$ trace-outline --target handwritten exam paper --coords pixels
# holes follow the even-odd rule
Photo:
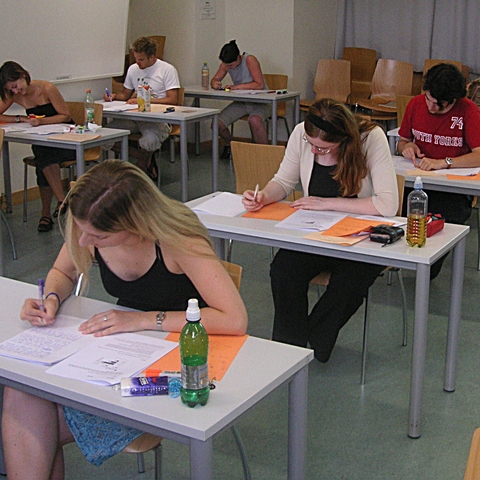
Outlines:
[[[138,110],[138,105],[136,104],[129,104],[124,101],[119,101],[116,100],[112,101],[101,101],[95,102],[103,105],[103,111],[117,112],[122,111],[134,110]]]
[[[60,361],[73,354],[88,344],[88,342],[94,337],[82,335],[78,330],[79,325],[83,320],[77,318],[64,315],[58,315],[56,321],[53,325],[44,327],[32,327],[9,339],[0,344],[0,355],[42,364],[47,365],[51,365]]]
[[[407,174],[413,176],[422,176],[445,175],[450,179],[467,180],[477,180],[480,173],[480,167],[464,168],[455,168],[426,171],[415,167],[411,160],[407,159],[402,156],[395,156],[393,159],[395,167],[401,169],[405,169]]]
[[[193,210],[198,213],[204,213],[230,217],[234,217],[246,211],[242,203],[242,195],[239,195],[227,192],[220,192],[222,193],[215,194],[207,200],[194,207]]]
[[[122,378],[134,376],[163,355],[165,355],[176,347],[178,343],[131,333],[116,334],[103,337],[90,337],[94,340],[86,347],[50,368],[45,372],[65,377],[105,385],[113,385],[120,382]]]
[[[325,230],[333,225],[346,216],[348,214],[330,211],[321,211],[298,209],[293,209],[294,213],[275,225],[277,227],[296,230],[316,230],[318,231]]]

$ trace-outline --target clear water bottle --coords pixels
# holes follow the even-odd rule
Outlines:
[[[84,115],[85,121],[84,125],[85,129],[88,129],[88,123],[95,123],[94,114],[94,100],[91,91],[91,89],[87,89],[86,94],[84,100]]]
[[[186,317],[187,323],[182,330],[180,336],[179,343],[181,362],[181,381],[182,385],[180,391],[181,401],[190,407],[194,407],[198,404],[203,405],[207,403],[209,396],[208,359],[208,348],[209,342],[207,333],[200,321],[200,311],[197,298],[188,300],[188,307],[186,311]]]
[[[406,237],[408,245],[412,247],[423,247],[426,242],[426,228],[428,209],[428,195],[422,190],[423,186],[421,177],[417,176],[414,185],[414,189],[408,196],[407,219],[407,235]]]
[[[209,78],[209,69],[207,63],[208,62],[204,62],[202,69],[202,73],[201,78],[202,76],[202,87],[207,90],[208,90],[210,85]]]

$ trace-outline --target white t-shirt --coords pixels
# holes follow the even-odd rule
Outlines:
[[[152,98],[166,98],[166,91],[174,89],[180,88],[180,83],[177,71],[173,65],[158,59],[153,65],[144,69],[140,69],[137,64],[132,64],[128,69],[124,84],[125,88],[136,91],[138,85],[149,85],[152,90]]]

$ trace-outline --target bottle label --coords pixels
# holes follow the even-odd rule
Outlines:
[[[199,390],[204,388],[209,385],[208,371],[208,364],[206,363],[199,366],[190,366],[182,364],[182,370],[181,374],[182,382],[182,388],[192,390]]]
[[[86,122],[87,123],[94,123],[94,109],[92,108],[86,108],[85,114]]]

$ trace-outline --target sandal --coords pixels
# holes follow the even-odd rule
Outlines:
[[[58,201],[57,206],[53,213],[53,218],[57,219],[59,215],[63,216],[66,212],[68,204],[64,202],[59,202]]]
[[[54,225],[53,221],[50,217],[46,216],[42,216],[39,222],[38,227],[38,232],[42,233],[51,231]]]
[[[157,182],[158,176],[158,167],[155,159],[153,155],[152,156],[150,162],[146,169],[146,172],[149,177],[150,178],[155,182]]]

